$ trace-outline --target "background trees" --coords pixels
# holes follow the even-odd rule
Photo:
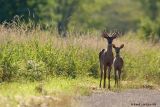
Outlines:
[[[71,19],[71,17],[77,9],[78,5],[79,7],[80,0],[56,0],[56,5],[55,12],[59,17],[57,21],[57,25],[58,33],[63,36],[66,36],[67,28],[68,30],[68,25]]]
[[[1,0],[0,3],[1,10],[0,11],[0,21],[2,24],[5,20],[6,21],[10,22],[13,18],[16,14],[17,15],[21,16],[23,20],[25,20],[26,24],[29,20],[31,20],[36,23],[41,25],[44,28],[56,28],[59,34],[63,36],[66,36],[69,29],[76,29],[85,31],[87,29],[97,29],[95,30],[103,29],[104,27],[111,28],[109,29],[115,28],[120,29],[124,31],[135,31],[133,32],[139,31],[143,32],[146,38],[154,37],[159,37],[160,33],[160,25],[157,23],[160,23],[159,15],[160,11],[160,4],[159,0],[103,0],[44,0],[37,0],[39,1],[33,0]]]
[[[141,9],[144,13],[144,16],[142,18],[144,19],[141,19],[141,24],[140,26],[141,30],[144,34],[146,38],[157,39],[159,39],[160,37],[160,18],[159,20],[160,14],[160,1],[158,0],[143,0],[139,1],[141,4]]]

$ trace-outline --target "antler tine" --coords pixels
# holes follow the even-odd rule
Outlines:
[[[115,29],[113,31],[112,29],[111,36],[114,35],[115,35],[116,32]]]
[[[102,35],[102,37],[106,38],[109,37],[109,36],[106,30],[103,30]]]
[[[112,33],[112,37],[118,37],[116,36],[120,34],[118,30],[115,30],[113,34]]]
[[[110,35],[112,35],[112,37],[118,32],[114,32]]]

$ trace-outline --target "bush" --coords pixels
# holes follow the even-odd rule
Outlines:
[[[97,77],[98,71],[98,67],[96,62],[97,60],[97,54],[95,50],[87,49],[82,49],[78,46],[68,45],[67,47],[63,48],[58,48],[51,45],[53,43],[49,42],[44,44],[39,43],[41,42],[37,40],[31,40],[25,43],[14,43],[16,42],[4,44],[1,46],[0,57],[0,75],[1,81],[10,81],[23,80],[38,81],[46,79],[51,76],[64,76],[72,78],[77,78],[75,77],[84,75],[87,76],[89,75],[95,77]]]
[[[140,30],[141,31],[143,32],[140,34],[144,35],[144,38],[149,39],[150,39],[156,42],[157,41],[159,41],[160,37],[160,20],[158,20],[154,21],[154,22],[147,18],[145,18],[141,21]]]

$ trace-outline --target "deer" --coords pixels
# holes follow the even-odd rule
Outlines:
[[[112,43],[115,38],[117,38],[117,37],[119,34],[119,32],[115,31],[117,32],[112,33],[112,34],[105,31],[103,31],[101,36],[107,40],[107,49],[102,49],[99,53],[100,70],[100,82],[99,87],[101,88],[102,79],[104,76],[104,81],[103,88],[106,88],[106,74],[108,68],[108,89],[110,89],[110,74],[112,67],[114,56],[112,50]]]
[[[115,82],[115,87],[117,84],[117,88],[119,83],[120,85],[121,74],[124,63],[123,59],[120,55],[120,51],[124,46],[124,45],[123,43],[120,47],[116,47],[113,43],[113,47],[115,50],[116,55],[113,61],[114,68]],[[118,73],[118,77],[117,75]]]

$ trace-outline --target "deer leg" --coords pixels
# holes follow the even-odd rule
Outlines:
[[[99,87],[101,88],[101,84],[103,76],[103,66],[104,65],[100,64],[100,71],[101,69],[100,74],[100,83]]]
[[[119,83],[120,85],[121,74],[121,70],[118,71],[118,77]]]
[[[107,68],[108,67],[104,66],[104,83],[103,88],[106,88],[106,72]]]
[[[117,72],[117,81],[116,79],[117,83],[117,87],[118,89],[119,79],[119,70],[117,70],[116,74]]]
[[[108,89],[110,89],[110,78],[111,66],[108,68]]]
[[[115,80],[115,87],[117,82],[117,77],[116,70],[114,68]]]

